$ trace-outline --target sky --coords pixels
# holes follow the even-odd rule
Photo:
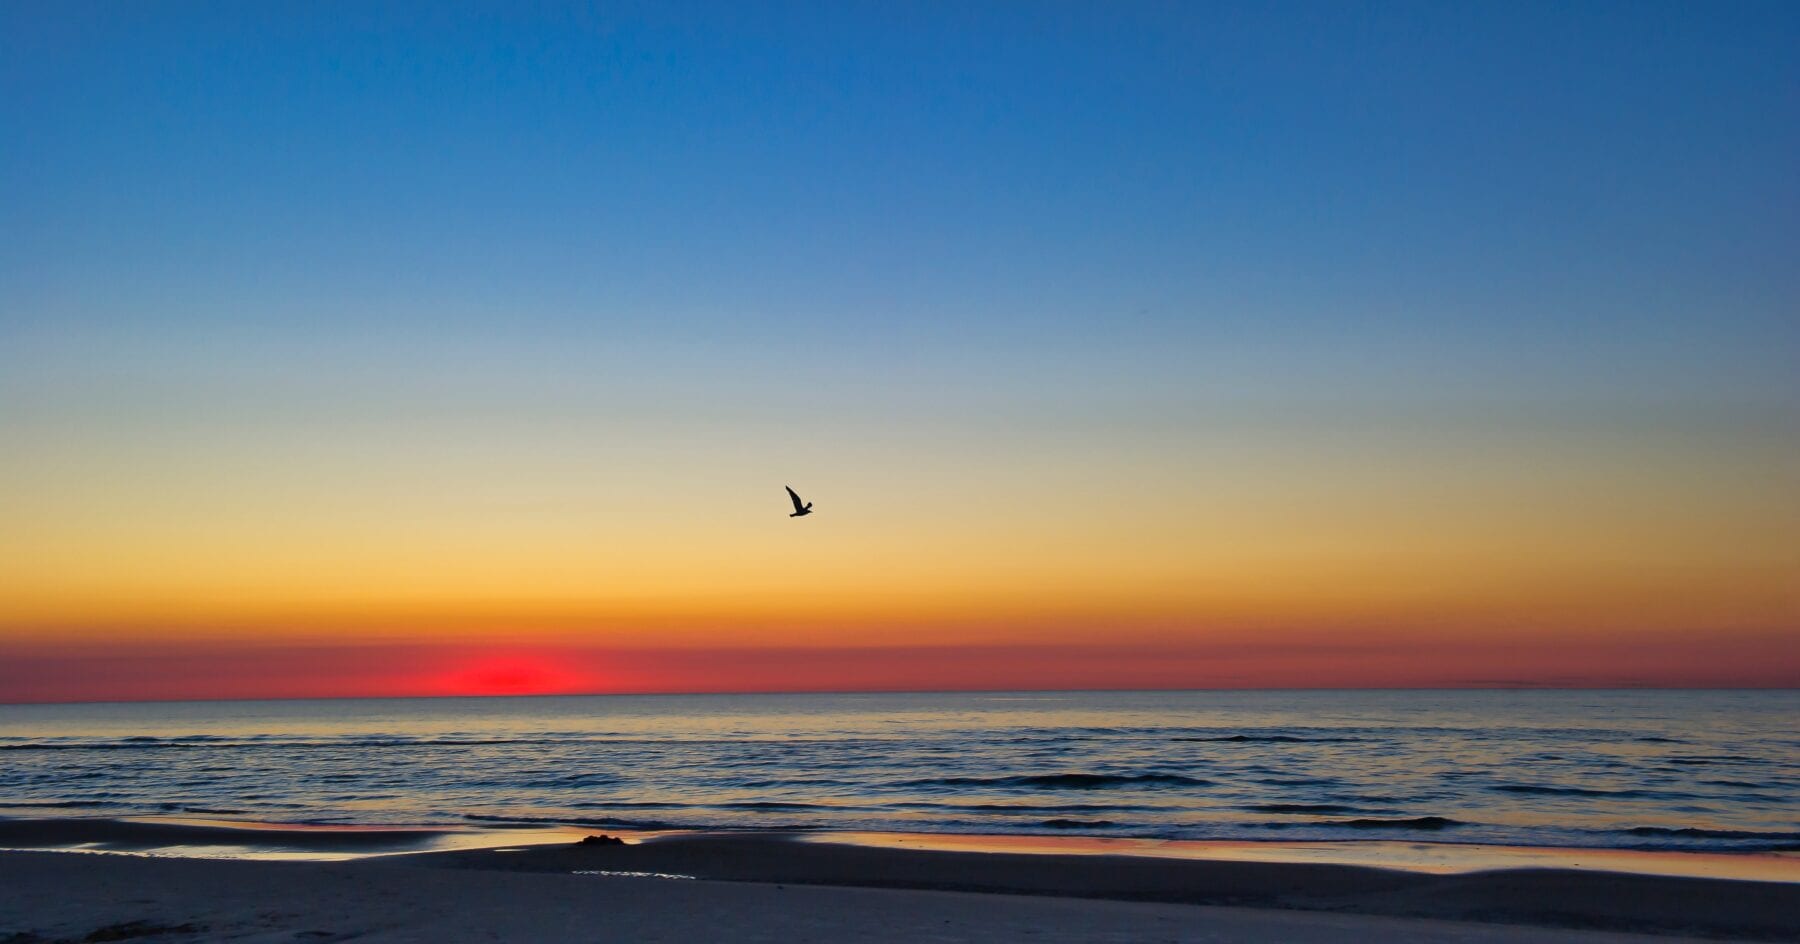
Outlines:
[[[7,2],[0,22],[0,702],[549,692],[1470,686],[1800,686],[1800,36],[1792,3],[985,3],[310,4]],[[817,506],[790,520],[785,484]]]

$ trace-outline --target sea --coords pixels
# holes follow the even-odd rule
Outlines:
[[[572,825],[629,830],[873,831],[1281,841],[1396,840],[1527,846],[1761,852],[1800,850],[1800,691],[1256,691],[657,695],[320,700],[0,706],[0,817],[184,817],[316,825]]]

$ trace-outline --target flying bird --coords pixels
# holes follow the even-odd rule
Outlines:
[[[795,510],[789,517],[798,517],[807,515],[812,512],[812,503],[808,502],[803,503],[801,497],[790,487],[784,486],[793,504]]]

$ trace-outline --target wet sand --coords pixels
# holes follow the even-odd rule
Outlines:
[[[1538,868],[1445,874],[1334,864],[1207,860],[1116,855],[973,852],[788,840],[761,835],[675,835],[623,846],[537,846],[510,851],[476,850],[387,858],[381,864],[565,873],[584,871],[647,872],[729,881],[932,890],[1221,906],[1769,940],[1800,940],[1800,884]]]
[[[249,944],[425,941],[447,944],[608,941],[737,942],[937,941],[994,944],[1090,941],[1279,942],[1286,944],[1648,944],[1677,938],[1576,930],[1348,914],[943,891],[808,886],[782,883],[660,879],[537,871],[439,867],[442,861],[378,859],[344,863],[174,859],[122,855],[0,852],[0,940],[12,944],[137,940],[174,943],[225,939]],[[623,864],[616,855],[567,863],[592,866]],[[705,854],[737,859],[750,851],[736,845]],[[705,847],[687,844],[683,854],[700,857]]]
[[[1446,874],[1526,868],[1566,869],[1699,878],[1719,878],[1800,883],[1800,851],[1744,853],[1693,851],[1501,846],[1460,843],[1378,840],[1335,841],[1276,841],[1178,840],[1076,836],[949,834],[876,832],[808,832],[795,835],[806,840],[924,850],[1103,855],[1300,864],[1337,864]]]
[[[1593,942],[1679,939],[1800,940],[1800,884],[1540,868],[1447,873],[1310,862],[1242,861],[1108,854],[1104,843],[1075,854],[1019,852],[961,837],[938,845],[929,837],[848,837],[864,844],[762,835],[694,834],[635,836],[625,845],[571,844],[579,829],[481,831],[258,828],[201,823],[92,820],[0,820],[0,845],[150,851],[158,856],[0,851],[0,944],[122,939],[286,941],[379,940],[871,940],[1068,941],[1081,940]],[[266,862],[243,856],[346,859],[350,861]],[[517,838],[503,848],[453,848]],[[222,859],[168,858],[169,854],[230,856]]]

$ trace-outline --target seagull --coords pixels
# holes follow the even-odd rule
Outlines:
[[[803,503],[801,497],[790,487],[784,486],[793,504],[795,510],[789,517],[798,517],[807,515],[812,512],[812,503],[809,502]]]

